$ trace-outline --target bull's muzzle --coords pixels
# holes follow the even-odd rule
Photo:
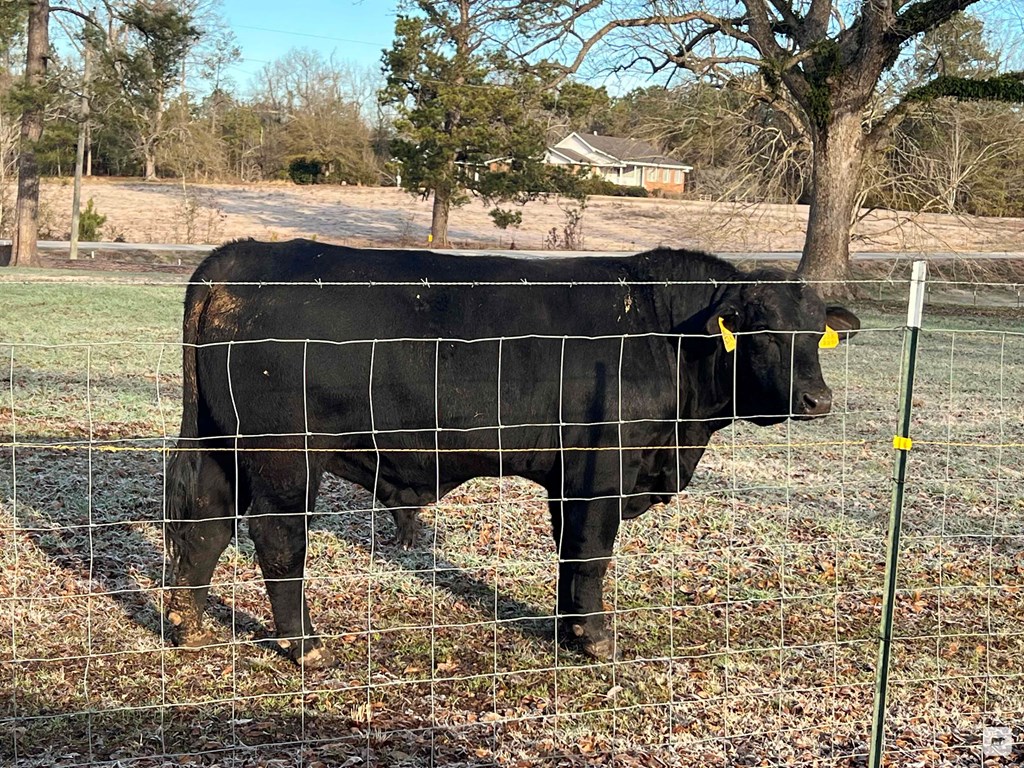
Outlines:
[[[819,390],[810,390],[806,391],[799,397],[794,415],[798,418],[813,418],[825,415],[830,412],[832,404],[832,392],[827,387]]]

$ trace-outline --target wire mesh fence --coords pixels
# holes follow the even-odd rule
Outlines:
[[[198,649],[175,648],[165,616],[171,579],[163,537],[168,460],[178,435],[182,392],[179,285],[4,284],[0,491],[0,761],[20,765],[334,765],[353,766],[772,765],[856,766],[868,763],[882,615],[893,453],[903,383],[904,309],[888,310],[905,280],[865,284],[866,296],[883,289],[889,301],[858,306],[863,329],[845,345],[819,354],[835,402],[828,417],[765,428],[739,421],[715,434],[687,490],[621,525],[603,596],[621,657],[599,662],[560,645],[555,619],[557,565],[547,495],[539,485],[509,473],[470,480],[420,511],[424,530],[408,550],[390,517],[367,488],[326,475],[306,534],[305,595],[334,664],[322,669],[293,664],[280,653],[248,517],[234,519],[234,537],[213,573],[209,605],[210,644]],[[894,617],[883,757],[890,765],[1015,765],[1024,763],[1024,469],[1024,332],[1015,306],[981,315],[928,303],[920,336]],[[928,301],[964,287],[932,281]],[[415,375],[435,377],[429,360]],[[608,421],[621,431],[622,411]]]

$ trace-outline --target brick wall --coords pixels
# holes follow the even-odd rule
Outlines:
[[[664,192],[683,193],[686,188],[686,172],[678,169],[655,168],[647,168],[644,175],[644,187],[649,191],[660,190]]]

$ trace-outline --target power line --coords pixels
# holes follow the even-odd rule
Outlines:
[[[388,44],[370,41],[335,37],[309,33],[268,28],[256,26],[234,24],[234,28],[282,34],[333,41],[346,43],[366,45],[377,47],[384,47]]]

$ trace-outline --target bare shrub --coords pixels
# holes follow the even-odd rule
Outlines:
[[[559,207],[565,215],[565,222],[560,232],[558,227],[552,227],[545,237],[544,242],[544,248],[552,250],[583,250],[585,242],[583,227],[583,215],[586,208],[585,201],[576,206],[566,206],[559,202]]]
[[[175,212],[173,224],[173,236],[176,241],[189,244],[218,242],[222,239],[223,225],[226,215],[217,203],[211,191],[189,186],[182,181],[182,195]]]

